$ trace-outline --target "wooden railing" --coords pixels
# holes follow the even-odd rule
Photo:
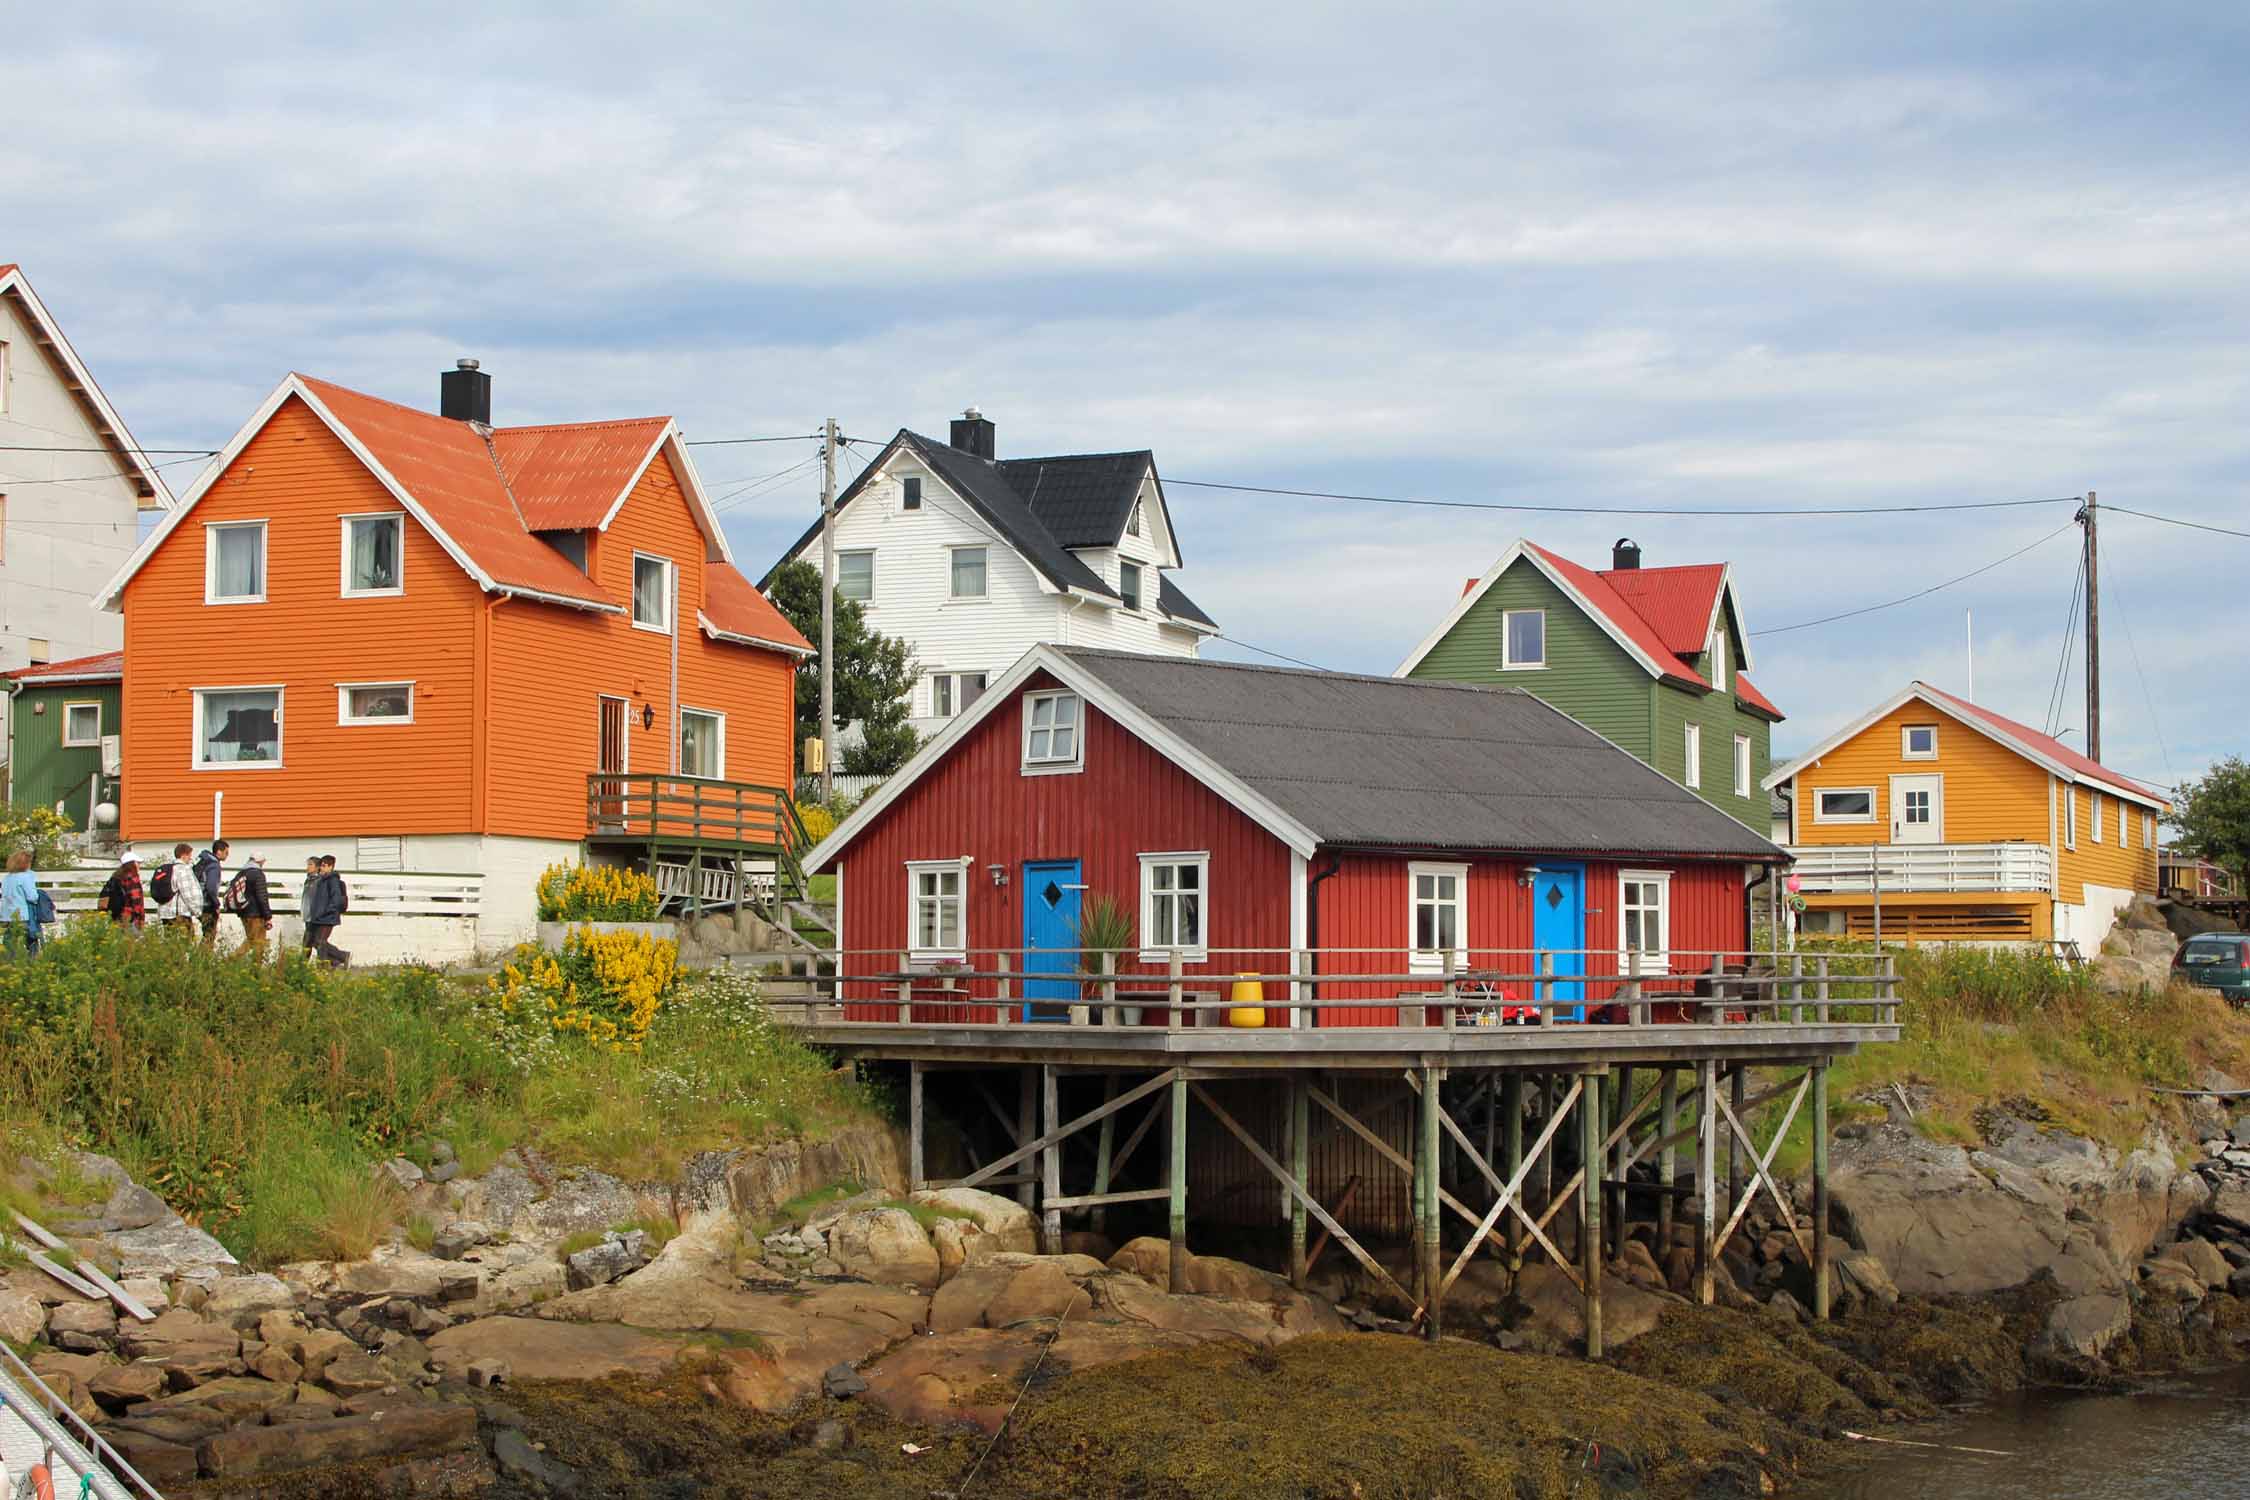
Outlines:
[[[1810,894],[1881,892],[1885,894],[1976,893],[2052,893],[2055,884],[2053,854],[2045,844],[2022,842],[1971,844],[1905,844],[1789,846],[1801,891]]]
[[[594,836],[624,836],[656,842],[720,846],[774,857],[783,884],[794,893],[805,890],[799,859],[812,842],[788,791],[762,785],[658,773],[593,773],[588,776],[588,829]]]
[[[417,873],[339,870],[348,890],[352,916],[386,915],[476,917],[482,912],[484,875],[476,873]],[[37,883],[49,892],[60,914],[99,910],[98,891],[117,867],[107,864],[36,872]],[[296,915],[299,910],[300,872],[294,868],[268,869],[268,895],[276,915]],[[144,893],[152,868],[143,866]],[[237,869],[230,867],[224,872],[230,880]]]

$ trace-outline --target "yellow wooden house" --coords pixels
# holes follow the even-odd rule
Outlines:
[[[1804,930],[1867,938],[1880,926],[1883,939],[2071,942],[2092,955],[2134,895],[2158,892],[2157,824],[2169,807],[2161,796],[2035,729],[1919,681],[1769,775],[1765,786],[1785,789],[1788,811],[1787,844],[1805,906]]]

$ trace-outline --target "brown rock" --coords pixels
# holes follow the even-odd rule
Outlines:
[[[174,1307],[147,1324],[129,1323],[119,1331],[118,1348],[128,1359],[165,1358],[186,1348],[223,1349],[230,1357],[240,1350],[240,1338],[232,1328],[207,1320],[182,1307]]]
[[[250,1372],[268,1380],[295,1385],[303,1373],[300,1363],[276,1346],[269,1345],[246,1363]]]
[[[226,1416],[202,1407],[188,1406],[173,1409],[143,1408],[143,1414],[129,1416],[110,1425],[105,1431],[111,1435],[119,1431],[136,1432],[193,1450],[196,1445],[230,1425]]]
[[[284,1426],[241,1427],[206,1440],[196,1453],[206,1474],[216,1478],[233,1479],[319,1465],[339,1464],[370,1457],[401,1458],[457,1449],[475,1441],[477,1419],[474,1407],[454,1404],[431,1404],[390,1409],[378,1415],[292,1421]]]
[[[198,1475],[198,1460],[194,1447],[166,1440],[138,1431],[120,1429],[107,1432],[106,1438],[122,1457],[145,1479],[157,1486],[182,1485],[194,1481]]]
[[[851,1273],[881,1283],[935,1287],[939,1280],[940,1260],[936,1248],[913,1216],[901,1209],[875,1208],[843,1215],[828,1227],[829,1254]]]
[[[942,1285],[932,1299],[928,1316],[930,1332],[940,1334],[984,1325],[986,1306],[1006,1289],[1018,1274],[1012,1267],[978,1266],[960,1272]]]
[[[1028,1321],[1082,1315],[1093,1306],[1088,1294],[1058,1267],[1044,1263],[1018,1271],[984,1309],[983,1320],[989,1327],[1002,1328]]]
[[[1561,1270],[1542,1264],[1527,1265],[1518,1276],[1517,1294],[1526,1306],[1530,1320],[1567,1344],[1581,1343],[1585,1336],[1582,1294]],[[1646,1290],[1608,1274],[1601,1283],[1604,1345],[1612,1350],[1653,1329],[1665,1311],[1680,1304],[1678,1298]]]
[[[98,1301],[79,1300],[55,1306],[47,1316],[47,1335],[50,1341],[67,1350],[87,1352],[114,1344],[118,1331],[118,1321],[115,1309],[107,1300]]]
[[[214,1348],[197,1349],[189,1348],[176,1353],[159,1362],[173,1390],[187,1390],[227,1376],[241,1374],[243,1367],[237,1357]]]
[[[151,1400],[163,1394],[167,1387],[166,1371],[155,1363],[136,1362],[106,1368],[88,1382],[88,1389],[95,1399],[112,1410],[122,1410],[133,1403]]]
[[[312,1330],[282,1344],[283,1351],[298,1362],[306,1379],[316,1382],[329,1363],[340,1356],[360,1352],[360,1346],[344,1334],[330,1330]]]
[[[1666,1251],[1663,1263],[1664,1279],[1667,1289],[1675,1294],[1685,1297],[1694,1295],[1695,1252],[1692,1248],[1676,1245]]]
[[[128,1414],[134,1418],[199,1408],[229,1423],[261,1418],[266,1411],[290,1401],[291,1389],[250,1376],[228,1376],[130,1408]]]
[[[1066,1231],[1063,1236],[1062,1250],[1066,1253],[1084,1255],[1106,1263],[1116,1252],[1117,1246],[1106,1235],[1090,1231]]]
[[[308,1331],[303,1318],[295,1310],[273,1310],[260,1314],[257,1323],[257,1338],[268,1345],[286,1349],[291,1342],[303,1336]]]
[[[395,1383],[396,1377],[390,1367],[373,1356],[357,1351],[337,1356],[326,1364],[318,1377],[318,1383],[341,1396],[350,1397],[364,1392],[378,1390]]]
[[[1109,1269],[1131,1273],[1156,1286],[1166,1286],[1169,1277],[1170,1249],[1168,1240],[1144,1236],[1127,1242],[1107,1262]]]

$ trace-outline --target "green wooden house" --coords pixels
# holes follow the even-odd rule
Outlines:
[[[123,654],[114,652],[22,668],[0,677],[7,691],[8,754],[5,798],[10,805],[59,807],[79,830],[88,830],[94,805],[117,797],[117,779],[102,774],[104,738],[119,733]]]
[[[1770,824],[1768,797],[1759,785],[1769,768],[1770,729],[1784,717],[1747,678],[1751,655],[1727,564],[1642,568],[1637,544],[1620,539],[1607,570],[1588,569],[1527,541],[1518,541],[1465,590],[1452,609],[1396,670],[1395,675],[1525,688],[1750,826],[1763,832]]]

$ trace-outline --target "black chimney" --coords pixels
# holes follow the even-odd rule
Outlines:
[[[490,425],[491,407],[491,377],[482,372],[476,359],[466,358],[457,361],[456,368],[441,375],[440,414],[446,418]]]
[[[983,417],[978,409],[972,406],[964,411],[963,415],[951,422],[950,445],[954,448],[988,460],[994,459],[996,431],[994,424]]]
[[[1613,571],[1638,570],[1641,563],[1641,550],[1637,543],[1627,538],[1619,538],[1613,545]]]

